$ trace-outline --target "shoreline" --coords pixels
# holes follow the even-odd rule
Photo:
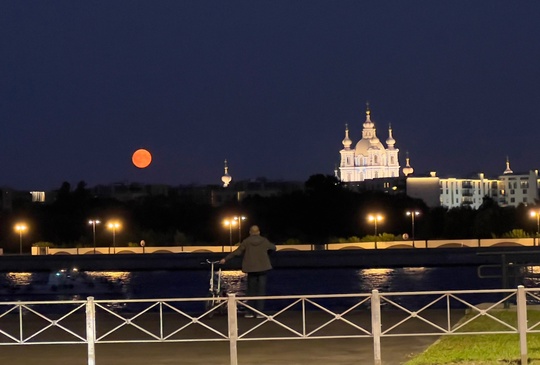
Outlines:
[[[466,248],[410,249],[369,250],[365,249],[330,251],[279,251],[272,254],[271,258],[274,268],[335,268],[339,267],[362,268],[430,267],[453,266],[508,265],[540,265],[540,249],[527,247],[504,247]],[[59,255],[0,255],[0,272],[23,272],[54,271],[74,268],[85,271],[134,271],[157,270],[208,270],[207,265],[202,264],[207,260],[216,261],[222,258],[225,253],[173,253],[133,254]],[[228,270],[240,269],[241,259],[235,258],[222,267]]]

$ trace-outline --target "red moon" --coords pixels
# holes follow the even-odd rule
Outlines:
[[[150,152],[145,149],[139,149],[133,153],[132,157],[132,161],[135,166],[141,169],[145,168],[149,166],[152,160],[152,156],[151,156]]]

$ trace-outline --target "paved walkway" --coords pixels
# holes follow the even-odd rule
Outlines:
[[[260,341],[239,342],[238,347],[238,365],[329,365],[333,364],[346,365],[364,365],[373,364],[372,339],[341,339],[339,340],[306,340]],[[100,344],[96,346],[96,365],[206,365],[210,364],[221,365],[230,365],[229,344],[225,342],[195,343],[113,344]],[[86,350],[85,345],[25,345],[23,346],[1,346],[0,351],[0,363],[7,365],[87,365]],[[382,360],[385,365],[402,365],[410,356],[421,352],[433,342],[435,337],[415,337],[382,339]]]
[[[373,338],[368,337],[352,339],[305,339],[283,340],[238,340],[238,365],[328,365],[332,364],[347,365],[368,365],[374,363]],[[101,343],[96,345],[96,365],[200,365],[205,364],[230,365],[229,341],[207,341],[205,342],[149,343],[111,344]],[[87,365],[87,346],[83,345],[12,345],[0,346],[0,363],[6,365]],[[437,336],[382,337],[381,344],[383,365],[400,365],[412,356],[423,351],[436,340]],[[403,324],[400,333],[417,333],[422,330],[417,321]],[[430,319],[442,323],[446,321],[446,311],[431,311]],[[239,330],[261,322],[263,320],[239,318]],[[226,333],[226,317],[214,317],[215,326]],[[270,322],[264,332],[269,335],[274,335],[281,329]],[[385,327],[385,321],[393,323],[397,319],[387,313],[383,314],[383,330]],[[357,317],[360,321],[369,319],[369,312],[364,312]],[[294,321],[302,321],[298,315],[293,315],[290,319]],[[459,319],[459,312],[455,319]]]

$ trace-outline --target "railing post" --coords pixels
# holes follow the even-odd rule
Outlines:
[[[230,365],[238,365],[238,360],[237,343],[238,335],[237,312],[237,307],[236,298],[235,294],[228,294],[227,310],[228,316],[228,330],[230,350]]]
[[[95,308],[94,297],[88,297],[86,305],[86,333],[87,345],[88,361],[88,365],[95,365],[95,347],[96,327]]]
[[[527,341],[527,312],[526,295],[525,290],[523,285],[519,285],[517,289],[517,313],[518,327],[520,346],[521,364],[524,365],[528,364]]]
[[[371,311],[372,333],[373,337],[374,357],[374,365],[382,365],[381,352],[381,319],[380,298],[378,290],[374,289],[376,290],[372,290],[371,303]]]

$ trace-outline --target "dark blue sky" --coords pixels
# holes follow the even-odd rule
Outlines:
[[[440,176],[462,176],[479,171],[494,176],[504,171],[507,154],[514,172],[540,168],[540,2],[536,1],[320,1],[316,0],[292,1],[28,1],[8,0],[0,2],[0,186],[45,190],[59,187],[62,182],[86,181],[90,186],[122,180],[170,184],[219,183],[226,157],[234,180],[259,177],[304,181],[314,173],[333,173],[344,134],[344,123],[349,123],[353,143],[360,139],[366,100],[370,103],[379,138],[384,141],[391,122],[403,167],[407,150],[416,172],[436,171]],[[151,167],[141,171],[131,164],[131,153],[142,146],[154,153]]]

